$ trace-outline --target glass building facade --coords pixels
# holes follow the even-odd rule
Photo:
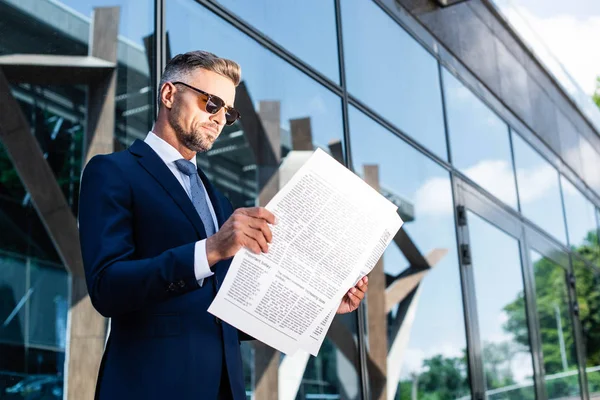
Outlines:
[[[557,121],[562,144],[576,149],[559,158],[506,116],[511,110],[488,100],[488,94],[452,65],[462,62],[436,48],[404,13],[379,0],[240,1],[236,0],[0,0],[0,70],[16,55],[85,56],[91,53],[93,10],[98,7],[119,6],[115,71],[113,149],[118,152],[146,135],[153,125],[158,70],[173,55],[201,48],[238,62],[243,70],[235,102],[244,117],[225,129],[211,150],[198,156],[198,165],[237,208],[265,204],[315,148],[322,148],[363,178],[375,167],[381,193],[397,205],[405,224],[381,259],[384,286],[371,292],[357,313],[337,317],[318,356],[277,356],[277,372],[260,367],[269,350],[243,342],[247,398],[313,399],[600,399],[600,183],[600,156],[588,140],[575,134],[570,123]],[[54,241],[33,202],[13,154],[0,135],[0,399],[62,399],[66,383],[75,372],[67,370],[71,279]],[[17,102],[69,208],[77,215],[79,180],[86,158],[89,88],[80,82],[48,85],[9,79],[10,94]],[[375,308],[374,295],[384,299],[385,310]]]

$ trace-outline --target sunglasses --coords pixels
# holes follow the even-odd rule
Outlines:
[[[226,125],[231,125],[241,118],[240,113],[235,108],[226,106],[224,100],[217,96],[208,93],[183,82],[177,81],[171,83],[174,85],[177,84],[185,85],[188,88],[193,90],[198,93],[204,95],[207,99],[205,105],[205,111],[211,114],[215,114],[219,112],[222,108],[225,108]]]

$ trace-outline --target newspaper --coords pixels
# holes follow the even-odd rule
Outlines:
[[[317,354],[342,298],[362,277],[370,272],[402,225],[396,206],[319,148],[265,207],[277,217],[277,224],[272,226],[273,240],[267,253],[257,255],[244,248],[234,257],[227,275],[208,311],[247,334],[286,354],[292,354],[299,349]]]

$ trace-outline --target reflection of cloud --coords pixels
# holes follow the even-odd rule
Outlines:
[[[507,203],[513,199],[515,194],[512,167],[509,163],[501,160],[484,160],[469,168],[464,171],[467,176],[494,195]],[[418,215],[438,216],[451,214],[453,210],[451,189],[448,179],[440,177],[434,177],[425,181],[416,191],[414,197],[414,204]],[[517,173],[521,204],[530,204],[545,198],[549,195],[549,191],[556,190],[558,182],[558,173],[552,166],[545,164],[530,168],[518,168]],[[576,193],[571,185],[562,185],[568,194]],[[599,179],[597,183],[600,185],[600,172],[597,172]]]
[[[558,183],[558,173],[554,168],[545,164],[535,168],[525,169],[519,168],[517,171],[517,175],[519,187],[519,193],[521,204],[526,204],[534,202],[545,197],[550,189],[555,189]]]
[[[598,160],[600,160],[600,155],[598,154],[587,140],[581,139],[581,152],[583,163],[582,161],[583,176],[590,187],[594,188],[600,188],[600,169],[597,163]]]
[[[501,160],[484,160],[465,170],[465,174],[474,181],[504,202],[512,205],[515,192],[515,182],[513,177],[512,166],[505,161]]]
[[[426,181],[415,193],[415,207],[417,211],[416,214],[434,216],[447,215],[452,213],[452,197],[450,184],[447,178],[434,177]]]
[[[504,161],[498,160],[485,160],[465,170],[465,174],[480,185],[502,200],[511,204],[514,197],[514,181],[512,171],[512,167]],[[415,193],[415,205],[418,215],[431,215],[435,216],[452,214],[452,197],[450,185],[447,178],[435,177],[426,181]]]

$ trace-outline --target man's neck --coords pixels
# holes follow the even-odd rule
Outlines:
[[[154,134],[169,144],[179,152],[185,160],[190,160],[196,156],[196,152],[193,151],[183,145],[178,139],[173,129],[160,129],[155,126],[152,131]]]

